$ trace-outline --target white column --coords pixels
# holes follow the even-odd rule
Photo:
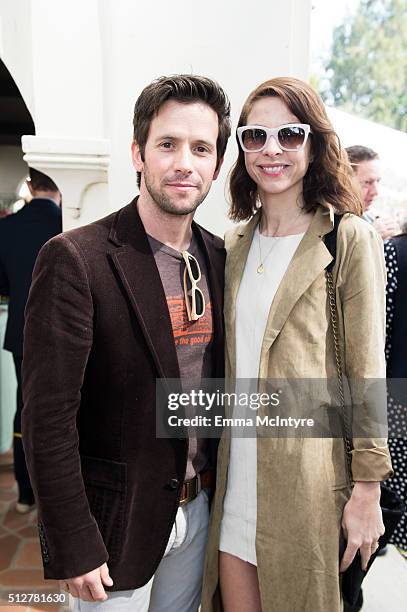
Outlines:
[[[105,137],[104,114],[104,98],[98,0],[75,0],[55,2],[50,0],[31,0],[31,13],[33,87],[36,136],[24,136],[22,142],[24,158],[28,165],[46,173],[56,182],[63,195],[63,226],[65,230],[89,222],[110,212],[108,185],[109,143]]]
[[[104,138],[104,107],[102,73],[101,43],[100,38],[98,0],[71,0],[67,1],[39,0],[32,0],[32,52],[36,134],[42,137],[76,138],[81,140]]]
[[[25,154],[24,159],[29,166],[41,171],[52,177],[62,193],[63,226],[65,230],[91,221],[109,212],[107,192],[109,157],[109,142],[105,140],[83,140],[43,138],[39,136],[23,136],[22,143]]]

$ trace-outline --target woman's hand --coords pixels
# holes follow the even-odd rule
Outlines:
[[[342,518],[342,527],[347,545],[346,549],[342,558],[339,571],[344,572],[352,562],[358,550],[360,549],[362,570],[366,570],[370,556],[377,550],[379,537],[384,534],[384,527],[380,505],[380,483],[376,482],[356,482],[353,489],[351,497],[345,506]]]

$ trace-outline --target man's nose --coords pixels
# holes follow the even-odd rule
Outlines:
[[[175,168],[177,172],[181,172],[187,174],[192,173],[193,169],[193,164],[192,153],[189,147],[185,146],[178,149],[175,161]]]
[[[373,182],[371,185],[370,190],[370,194],[372,198],[377,197],[378,195],[378,186],[377,182]]]

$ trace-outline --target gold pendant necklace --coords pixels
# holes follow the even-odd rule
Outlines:
[[[257,268],[257,273],[259,274],[263,274],[265,269],[264,264],[269,256],[276,245],[280,237],[271,237],[275,239],[274,240],[264,260],[262,258],[261,247],[261,243],[260,228],[258,229],[259,249],[259,256],[260,262],[258,267]]]
[[[270,236],[275,239],[264,260],[262,259],[261,246],[261,218],[258,225],[258,227],[259,255],[259,264],[257,268],[257,274],[263,274],[265,269],[264,264],[274,248],[280,238],[285,236]],[[295,217],[293,221],[286,230],[287,231],[294,227],[295,223],[303,212],[301,208],[298,213]]]

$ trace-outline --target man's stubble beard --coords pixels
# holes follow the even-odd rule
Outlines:
[[[188,208],[179,209],[170,197],[161,190],[155,188],[150,180],[149,174],[145,166],[144,171],[144,180],[146,188],[150,196],[157,206],[165,213],[177,216],[184,216],[195,212],[198,207],[205,199],[210,189],[210,185],[204,193],[198,193],[195,199]]]

